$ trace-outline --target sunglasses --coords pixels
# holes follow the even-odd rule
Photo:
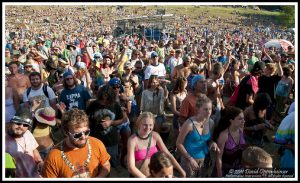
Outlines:
[[[84,136],[88,136],[90,133],[90,129],[87,130],[83,132],[73,133],[71,133],[68,131],[69,134],[72,135],[73,138],[77,140],[83,136],[84,134]]]
[[[73,78],[65,78],[66,81],[71,80],[73,80]]]
[[[24,68],[32,68],[32,66],[30,65],[26,65],[28,66],[24,66]]]
[[[119,85],[116,85],[112,88],[117,89],[121,88],[120,87]]]
[[[14,124],[18,126],[29,127],[29,125],[27,124],[21,123],[17,123],[13,122]]]
[[[142,67],[134,67],[137,69],[142,69]]]
[[[63,78],[63,75],[59,75],[59,78]]]

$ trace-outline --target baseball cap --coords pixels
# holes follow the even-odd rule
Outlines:
[[[64,79],[67,77],[71,75],[72,77],[73,75],[73,73],[69,71],[68,71],[64,73],[63,76]]]
[[[152,51],[151,58],[158,57],[158,56],[157,52],[154,51],[153,53]]]

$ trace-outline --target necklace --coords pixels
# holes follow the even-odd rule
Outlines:
[[[80,176],[80,174],[76,171],[74,166],[72,164],[68,159],[64,153],[63,148],[63,143],[61,143],[60,146],[61,152],[61,156],[65,162],[72,171],[74,173],[78,176]],[[91,147],[89,142],[89,138],[87,141],[88,149],[88,155],[87,159],[84,164],[84,169],[86,169],[91,159]]]
[[[26,154],[30,154],[29,153],[26,149],[26,144],[25,139],[26,138],[22,137],[23,138],[25,147],[24,147],[19,143],[18,143],[17,139],[16,141],[18,145],[22,148],[24,152],[22,153]]]
[[[143,140],[147,140],[149,137],[151,133],[149,133],[147,137],[143,138],[144,137],[138,136],[140,135],[136,132],[137,137]]]

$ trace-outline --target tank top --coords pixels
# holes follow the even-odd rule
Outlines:
[[[240,129],[239,132],[240,136],[239,140],[239,144],[236,144],[228,128],[228,138],[226,142],[225,143],[224,150],[222,158],[223,168],[239,168],[241,167],[241,163],[242,153],[246,146],[246,142],[245,141],[243,132]]]
[[[184,142],[184,146],[187,151],[193,158],[197,159],[201,159],[205,158],[206,154],[208,154],[208,148],[207,141],[209,141],[211,137],[211,135],[209,131],[207,134],[199,134],[195,126],[193,121],[190,119],[188,119],[192,122],[193,126],[193,130],[186,135]]]
[[[186,95],[181,95],[177,94],[175,95],[176,99],[176,109],[179,110],[182,102],[187,95],[187,93],[185,92]]]
[[[147,148],[147,147],[143,149],[138,149],[138,147],[136,144],[134,155],[135,155],[135,159],[136,161],[140,161],[146,159],[150,159],[154,153],[158,152],[158,150],[156,146],[156,141],[157,140],[153,141],[154,139],[153,134],[152,137],[152,141],[154,142],[154,145],[149,148],[149,151],[147,157],[144,156],[146,156]]]

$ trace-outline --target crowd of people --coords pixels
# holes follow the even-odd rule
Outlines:
[[[164,36],[159,40],[148,40],[137,35],[127,35],[121,39],[114,37],[111,28],[105,26],[99,17],[92,17],[98,21],[91,30],[87,22],[80,21],[74,26],[69,26],[74,20],[67,17],[60,22],[68,22],[55,29],[45,29],[41,26],[31,31],[28,27],[17,28],[8,24],[5,39],[5,129],[6,177],[26,178],[30,177],[49,178],[75,178],[110,177],[111,168],[118,170],[122,167],[128,171],[128,177],[150,178],[159,177],[227,177],[229,169],[254,168],[272,168],[274,160],[264,147],[271,141],[277,144],[280,153],[279,168],[286,169],[293,173],[295,165],[295,50],[291,45],[287,49],[272,47],[264,47],[264,43],[273,38],[285,38],[294,43],[294,35],[276,32],[271,25],[268,29],[240,28],[233,33],[220,23],[220,31],[213,31],[208,28],[187,27],[186,31],[182,33],[178,32],[174,38]],[[167,124],[167,112],[172,114],[172,138],[165,135]],[[60,15],[64,12],[53,12],[49,10],[42,12],[33,10],[32,13]],[[171,138],[170,147],[166,145]],[[102,29],[96,29],[100,24]],[[270,132],[275,138],[270,138]]]

